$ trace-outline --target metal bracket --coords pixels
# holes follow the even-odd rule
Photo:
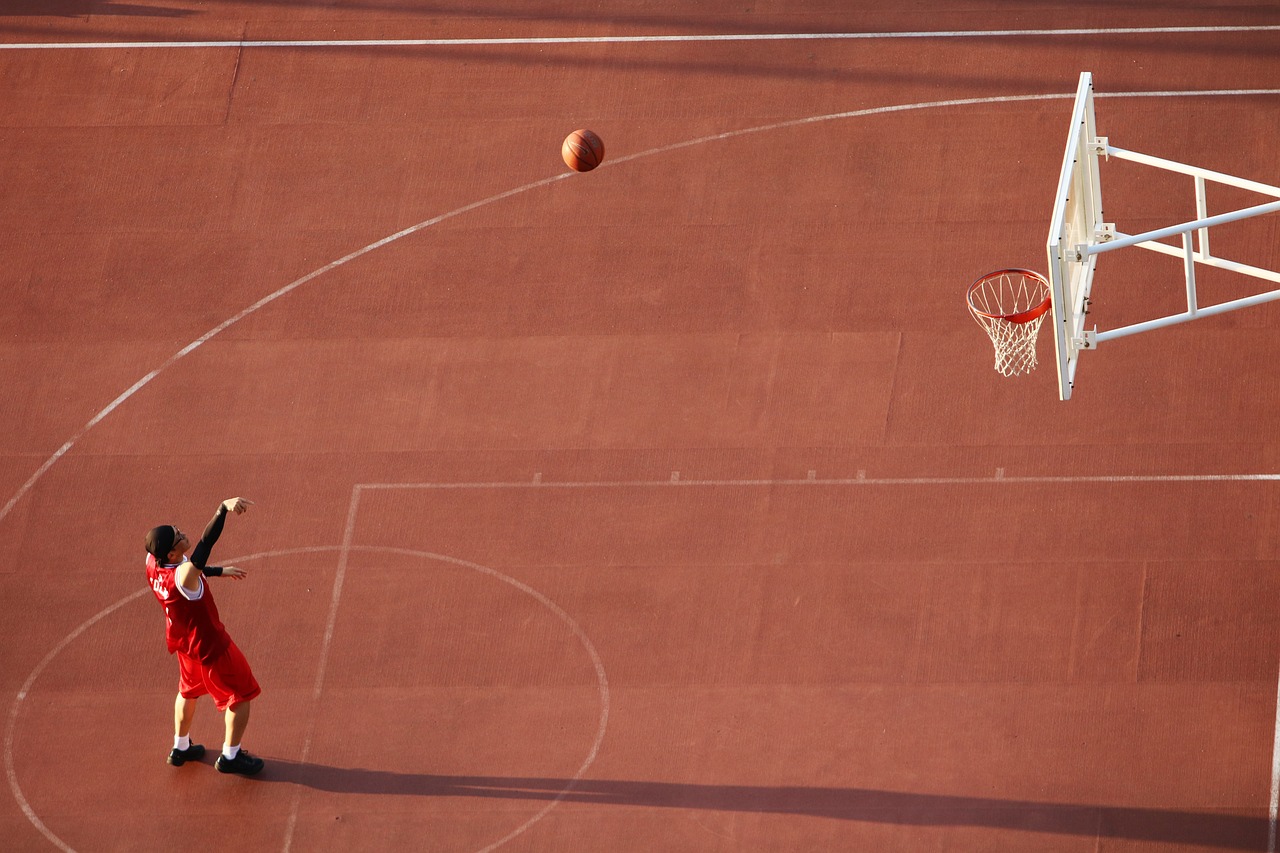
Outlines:
[[[1097,137],[1090,142],[1094,154],[1102,156],[1109,161],[1109,155],[1108,151],[1109,141],[1109,137]]]
[[[1071,345],[1074,350],[1088,350],[1095,349],[1097,345],[1097,332],[1096,327],[1092,330],[1084,330],[1081,336],[1071,338]]]
[[[1070,249],[1070,257],[1077,263],[1083,263],[1088,253],[1089,246],[1109,242],[1114,239],[1117,235],[1114,223],[1100,223],[1093,235],[1093,242],[1089,244],[1077,244]]]

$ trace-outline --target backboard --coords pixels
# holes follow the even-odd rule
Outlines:
[[[1098,163],[1100,148],[1096,135],[1092,75],[1087,72],[1081,74],[1074,103],[1063,163],[1054,203],[1047,248],[1060,399],[1067,400],[1071,395],[1079,352],[1090,347],[1093,341],[1084,326],[1097,256],[1080,250],[1098,242],[1104,230]]]
[[[1280,213],[1280,187],[1113,146],[1107,138],[1096,136],[1091,73],[1080,74],[1047,243],[1049,292],[1052,306],[1060,399],[1071,398],[1079,354],[1109,340],[1274,301],[1280,301],[1280,288],[1212,304],[1203,304],[1197,287],[1197,267],[1212,267],[1280,285],[1280,270],[1225,258],[1210,251],[1209,233],[1212,228],[1264,215]],[[1095,323],[1085,329],[1097,255],[1133,247],[1183,259],[1186,299],[1185,310],[1116,328],[1098,330]],[[1103,220],[1098,161],[1103,158],[1133,162],[1165,171],[1192,177],[1196,219],[1136,234],[1125,234]],[[1206,183],[1227,185],[1266,196],[1274,200],[1223,213],[1209,214]],[[1180,238],[1181,246],[1164,242]]]

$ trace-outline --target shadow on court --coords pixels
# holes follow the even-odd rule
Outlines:
[[[0,16],[26,16],[83,17],[91,15],[105,16],[156,17],[176,18],[198,15],[194,10],[141,3],[123,3],[106,0],[10,0],[0,7]]]
[[[332,793],[435,797],[464,797],[541,801],[557,799],[574,803],[794,815],[892,825],[980,827],[1076,836],[1103,837],[1243,850],[1265,850],[1270,826],[1265,818],[1223,813],[1093,805],[1081,805],[845,788],[690,784],[609,780],[413,774],[299,763],[269,758],[266,771],[257,779],[265,783],[289,783]]]

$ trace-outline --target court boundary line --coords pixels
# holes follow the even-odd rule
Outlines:
[[[482,481],[387,483],[367,483],[356,486],[362,490],[414,490],[519,489],[525,488],[548,489],[690,487],[875,486],[993,485],[1167,483],[1280,482],[1280,473],[1132,475],[1040,475],[1008,476],[1003,468],[997,468],[992,476],[870,477],[861,469],[855,477],[818,478],[813,470],[803,478],[685,479],[679,471],[672,471],[669,479],[647,480],[557,481],[544,479],[541,471],[524,481]]]
[[[1280,677],[1277,677],[1277,710],[1273,744],[1272,769],[1269,810],[1268,842],[1267,853],[1275,853],[1277,844],[1277,821],[1280,816]]]
[[[432,39],[227,40],[83,42],[25,42],[0,44],[0,49],[12,50],[165,49],[268,48],[419,47],[638,44],[791,41],[839,41],[862,40],[1002,38],[1033,37],[1208,34],[1250,33],[1280,31],[1280,25],[1227,25],[1223,26],[1196,26],[967,30],[812,33],[668,34],[624,36],[436,38]]]

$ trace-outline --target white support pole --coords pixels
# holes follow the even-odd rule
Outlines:
[[[1206,317],[1280,300],[1280,289],[1198,309],[1195,314],[1183,313],[1106,331],[1099,331],[1096,335],[1096,341],[1100,343],[1109,340]]]
[[[1139,243],[1158,240],[1191,231],[1274,212],[1280,211],[1280,201],[1275,201],[1227,213],[1209,217],[1136,235],[1123,237],[1103,243],[1078,247],[1077,251],[1084,255],[1093,255],[1128,247]]]
[[[1280,198],[1280,187],[1240,178],[1211,170],[1180,163],[1149,155],[1114,147],[1108,144],[1105,150],[1106,155],[1182,174],[1201,177],[1214,182],[1274,197]]]
[[[1184,267],[1186,280],[1188,315],[1193,318],[1197,312],[1195,261],[1193,249],[1191,232],[1184,232],[1182,237],[1184,256]]]
[[[1208,218],[1207,205],[1207,197],[1204,177],[1199,175],[1194,177],[1197,212],[1197,218],[1202,219]],[[1198,230],[1199,250],[1201,255],[1207,258],[1210,254],[1209,243],[1209,229],[1205,227]]]
[[[1255,278],[1271,281],[1280,284],[1280,272],[1257,267],[1213,256],[1208,257],[1195,253],[1194,260],[1198,263]],[[1136,248],[1146,249],[1171,256],[1181,258],[1184,250],[1167,244],[1156,242],[1136,244]]]

